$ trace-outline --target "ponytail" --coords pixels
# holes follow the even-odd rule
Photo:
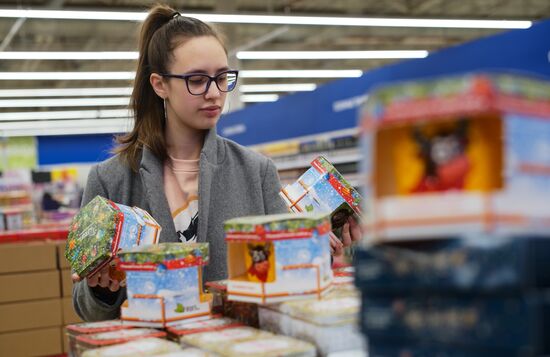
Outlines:
[[[143,146],[149,148],[159,160],[163,161],[167,158],[166,145],[164,134],[165,128],[164,105],[163,101],[154,91],[150,83],[150,74],[155,73],[166,73],[174,49],[190,38],[202,36],[212,36],[218,39],[223,47],[223,41],[220,35],[209,25],[197,19],[183,16],[169,6],[163,5],[155,5],[150,11],[141,28],[139,39],[139,56],[130,104],[134,117],[134,128],[128,133],[117,137],[115,141],[119,144],[114,150],[134,171],[138,172]]]

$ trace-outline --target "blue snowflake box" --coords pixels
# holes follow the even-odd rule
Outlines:
[[[139,246],[120,253],[118,257],[118,265],[126,274],[127,294],[128,298],[121,308],[121,320],[126,324],[137,326],[160,327],[172,326],[184,321],[194,321],[210,318],[211,295],[203,292],[202,287],[202,266],[207,264],[209,260],[208,243],[162,243],[157,245]]]
[[[330,213],[332,229],[335,230],[343,226],[347,220],[349,216],[355,215],[357,219],[361,214],[360,203],[361,205],[361,196],[354,187],[350,185],[326,158],[320,156],[311,161],[311,167],[295,182],[285,187],[280,191],[280,195],[285,201],[291,211],[296,212]]]
[[[333,280],[329,242],[329,233],[331,229],[329,214],[296,213],[274,215],[243,217],[226,221],[224,225],[226,241],[228,245],[228,269],[227,294],[228,300],[258,303],[272,303],[315,296],[319,298],[329,291]]]

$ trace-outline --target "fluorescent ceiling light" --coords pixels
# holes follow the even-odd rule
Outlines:
[[[96,125],[91,127],[71,128],[53,128],[10,130],[0,131],[0,137],[32,136],[40,136],[63,135],[75,135],[98,134],[111,134],[128,132],[127,126],[104,126]]]
[[[135,76],[135,72],[0,72],[0,80],[132,80]],[[241,78],[340,78],[359,77],[363,74],[361,70],[243,70],[238,73]]]
[[[241,95],[240,98],[241,101],[246,103],[249,102],[273,102],[278,100],[279,96],[276,94],[259,94],[255,95],[251,94],[253,95]]]
[[[131,117],[131,112],[127,109],[105,109],[101,110],[87,110],[65,111],[50,111],[28,112],[0,112],[0,121],[12,121],[35,120],[47,120],[80,119],[112,118],[127,118]]]
[[[185,13],[186,16],[194,17],[207,22],[221,23],[301,25],[340,26],[394,27],[422,27],[445,28],[477,28],[500,29],[523,29],[528,28],[532,25],[532,21],[500,20],[451,19],[370,18],[366,17],[331,17],[309,16],[295,16],[279,15],[213,14]],[[82,11],[60,10],[32,10],[10,9],[0,9],[0,17],[21,18],[60,19],[99,20],[134,21],[142,21],[147,17],[147,12]]]
[[[129,87],[109,87],[101,88],[95,87],[97,88],[58,88],[26,89],[4,89],[0,90],[0,98],[33,97],[74,97],[79,96],[83,97],[94,96],[118,96],[125,95],[129,96],[133,89]]]
[[[268,59],[272,60],[277,59],[394,59],[417,58],[424,58],[428,56],[428,51],[422,50],[389,50],[385,51],[241,51],[236,54],[237,58],[242,59]]]
[[[244,84],[238,86],[240,92],[244,93],[251,92],[289,92],[308,91],[312,91],[316,89],[317,85],[314,83],[289,83],[285,84]]]
[[[13,108],[36,107],[70,107],[93,106],[120,106],[129,104],[129,97],[106,97],[104,98],[75,98],[53,99],[8,99],[0,100],[0,108]]]
[[[83,120],[58,120],[43,122],[32,121],[24,122],[0,123],[0,136],[32,136],[55,135],[86,134],[111,133],[117,133],[126,132],[130,130],[133,124],[131,120],[125,119],[105,118],[107,119]]]
[[[0,52],[0,60],[133,60],[138,59],[139,54],[138,52],[108,51],[86,52],[71,52],[67,51],[65,52],[29,51],[17,51],[15,52]]]
[[[71,120],[60,120],[40,121],[10,122],[0,123],[0,130],[13,130],[32,129],[65,128],[94,127],[92,126],[123,126],[127,127],[133,122],[127,119],[117,118],[107,118],[103,119],[93,119]]]
[[[239,76],[243,78],[353,78],[360,77],[364,73],[360,70],[243,70],[239,72]]]
[[[129,131],[126,126],[102,126],[97,125],[90,127],[64,128],[53,128],[31,129],[12,130],[0,131],[0,137],[10,137],[33,136],[41,136],[64,135],[76,135],[99,134],[108,134],[123,133]]]
[[[135,72],[0,72],[0,80],[74,80],[133,80],[135,76]]]

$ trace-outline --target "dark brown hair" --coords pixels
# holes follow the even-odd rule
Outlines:
[[[118,145],[113,151],[121,157],[134,171],[138,171],[142,150],[144,146],[150,149],[158,159],[164,161],[167,156],[164,134],[165,125],[163,101],[154,91],[150,83],[150,73],[168,73],[168,66],[172,58],[173,50],[190,38],[204,36],[213,36],[224,46],[222,37],[213,27],[197,19],[181,15],[169,6],[157,4],[151,8],[147,17],[142,25],[139,40],[139,56],[133,90],[130,101],[130,107],[133,111],[135,121],[133,130],[116,138]]]

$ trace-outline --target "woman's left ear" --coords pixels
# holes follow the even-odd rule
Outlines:
[[[165,99],[168,95],[165,81],[164,81],[162,76],[156,73],[151,73],[150,78],[150,83],[152,87],[155,92],[160,98]]]

